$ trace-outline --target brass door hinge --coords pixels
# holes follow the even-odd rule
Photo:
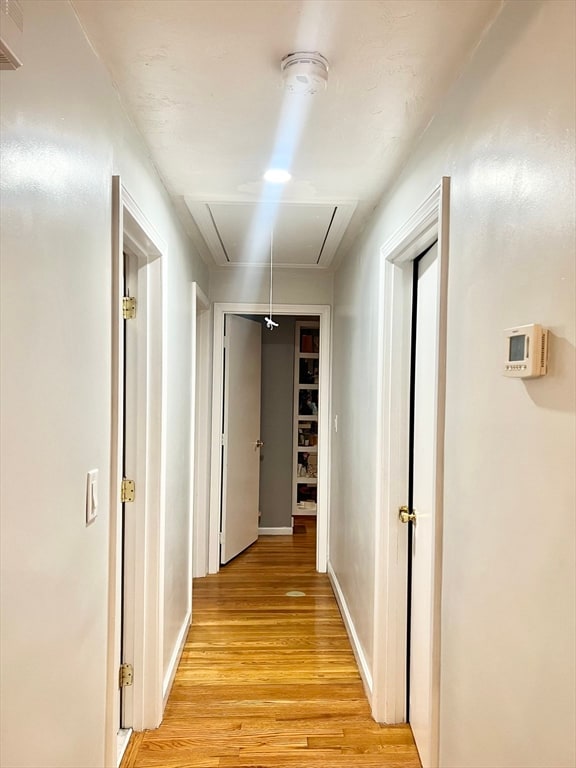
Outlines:
[[[135,482],[132,480],[123,477],[121,488],[121,502],[124,503],[129,502],[133,502],[135,497]]]
[[[129,664],[125,663],[121,665],[119,671],[119,687],[121,688],[133,685],[133,667]]]
[[[136,298],[128,296],[122,298],[122,309],[123,319],[134,319],[136,316]]]

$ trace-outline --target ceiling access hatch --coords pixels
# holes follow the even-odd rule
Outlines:
[[[198,201],[185,197],[186,203],[217,265],[222,266],[255,266],[268,264],[270,259],[270,228],[273,220],[274,240],[274,266],[281,267],[325,268],[330,264],[356,207],[356,202],[283,202],[267,204],[258,202],[214,202]]]

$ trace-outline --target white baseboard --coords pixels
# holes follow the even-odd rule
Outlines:
[[[370,703],[372,698],[373,682],[372,675],[363,649],[361,645],[349,610],[342,590],[337,577],[332,567],[330,562],[328,562],[327,572],[349,637],[352,649],[358,665],[359,671]]]
[[[293,533],[292,527],[272,527],[268,528],[264,527],[258,527],[258,535],[292,535]]]
[[[191,621],[191,613],[188,612],[179,633],[163,682],[163,711],[164,711],[174,680],[180,659],[183,651]]]
[[[132,728],[124,729],[120,728],[118,732],[117,739],[117,766],[119,767],[132,735]]]

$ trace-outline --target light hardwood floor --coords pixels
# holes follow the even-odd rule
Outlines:
[[[409,726],[384,727],[373,722],[350,645],[327,576],[315,572],[315,518],[300,518],[294,536],[261,537],[258,542],[215,575],[194,581],[193,622],[160,729],[133,736],[121,768],[343,768],[421,768]],[[305,596],[286,596],[290,591],[305,592]]]

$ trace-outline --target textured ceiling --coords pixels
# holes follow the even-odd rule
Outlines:
[[[196,203],[263,203],[269,215],[261,220],[263,230],[272,225],[279,192],[262,181],[262,173],[272,164],[288,164],[294,179],[281,190],[285,202],[357,205],[335,258],[319,266],[335,264],[349,246],[466,63],[483,32],[501,7],[501,0],[74,0],[73,4],[92,44],[108,67],[128,109],[142,133],[187,229],[206,260],[213,263],[210,249],[190,214]],[[299,50],[319,51],[331,62],[327,91],[314,97],[288,96],[281,87],[280,60],[287,53]],[[299,262],[292,255],[286,264]]]

